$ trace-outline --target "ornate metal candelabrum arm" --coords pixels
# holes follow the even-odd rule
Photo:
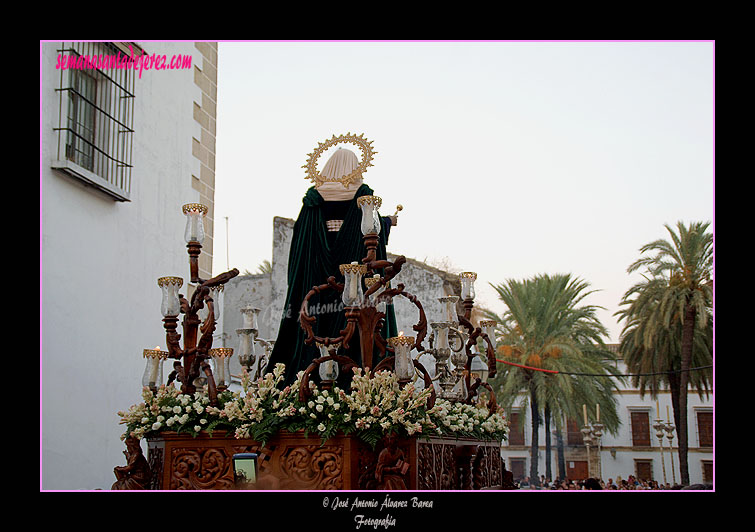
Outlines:
[[[201,253],[201,244],[204,234],[202,219],[208,210],[205,206],[198,204],[186,204],[182,209],[187,218],[185,236],[189,258],[191,280],[198,284],[189,302],[182,294],[176,293],[181,284],[178,278],[160,278],[157,283],[163,288],[163,319],[168,349],[168,358],[174,359],[174,369],[169,378],[169,385],[176,378],[181,384],[181,392],[187,394],[193,394],[196,390],[195,381],[203,372],[207,379],[209,399],[212,405],[217,405],[217,391],[208,359],[216,326],[215,309],[215,302],[212,296],[212,289],[221,286],[239,274],[236,268],[207,280],[201,279],[198,274],[198,258]],[[183,331],[183,349],[180,344],[181,336],[176,332],[179,313],[185,314],[182,325]],[[206,305],[207,315],[203,322],[199,317],[199,313]]]

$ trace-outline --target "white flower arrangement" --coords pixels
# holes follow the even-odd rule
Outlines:
[[[373,374],[355,368],[349,392],[336,387],[331,390],[320,390],[310,381],[311,396],[305,402],[299,401],[299,389],[303,372],[299,373],[294,383],[281,389],[285,367],[278,363],[272,372],[257,380],[255,388],[246,372],[241,376],[242,392],[226,391],[220,394],[218,407],[210,406],[206,390],[197,391],[193,396],[180,393],[175,387],[161,386],[155,394],[146,387],[143,391],[144,402],[130,407],[128,411],[117,413],[127,428],[121,439],[131,435],[139,439],[167,430],[196,434],[222,429],[233,433],[238,439],[252,439],[265,443],[279,431],[317,433],[324,441],[340,433],[355,433],[365,441],[373,445],[389,432],[410,436],[434,434],[461,437],[469,436],[484,439],[506,439],[508,424],[502,412],[489,413],[487,407],[454,403],[439,399],[431,410],[427,408],[430,389],[418,389],[411,383],[401,388],[394,372],[384,371]]]

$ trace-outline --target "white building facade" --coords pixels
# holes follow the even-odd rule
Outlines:
[[[615,395],[621,425],[616,436],[604,431],[599,448],[594,444],[586,448],[581,431],[583,420],[566,420],[563,436],[566,477],[575,480],[598,476],[604,480],[626,479],[630,476],[673,486],[680,483],[677,431],[669,447],[669,438],[665,437],[660,444],[653,426],[657,419],[674,424],[670,391],[659,392],[656,402],[648,393],[642,398],[639,391],[631,387],[630,378],[625,385],[620,385]],[[713,484],[714,443],[713,438],[713,396],[700,396],[691,389],[688,395],[688,463],[690,484]],[[531,417],[529,406],[524,407],[520,399],[510,414],[512,426],[509,441],[503,444],[502,453],[506,467],[517,478],[529,477],[530,471]],[[540,425],[538,475],[546,475],[546,437],[551,440],[551,480],[559,476],[558,461],[554,423],[551,421],[551,434],[545,434],[544,425]],[[620,359],[615,363],[619,373],[628,374],[626,366]],[[596,405],[587,405],[594,420]]]
[[[185,279],[182,294],[190,291],[182,205],[195,202],[208,205],[199,277],[210,278],[212,260],[217,44],[185,42],[82,43],[42,42],[41,47],[40,193],[41,197],[40,422],[40,482],[42,490],[86,490],[109,489],[114,481],[113,467],[125,464],[118,413],[141,400],[141,381],[144,368],[143,350],[165,345],[158,277],[177,276]],[[124,60],[144,54],[138,69],[123,68]],[[81,62],[86,56],[98,58],[96,64]]]

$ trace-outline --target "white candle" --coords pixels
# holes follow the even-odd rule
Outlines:
[[[596,418],[599,423],[600,420],[600,405],[598,404],[596,404]]]
[[[586,404],[583,404],[583,411],[584,421],[584,425],[587,425],[588,423],[587,413]]]

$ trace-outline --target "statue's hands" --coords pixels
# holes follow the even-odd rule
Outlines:
[[[391,221],[391,226],[396,226],[397,224],[397,216],[400,211],[403,210],[403,206],[399,204],[400,205],[397,205],[395,213],[389,217]]]

